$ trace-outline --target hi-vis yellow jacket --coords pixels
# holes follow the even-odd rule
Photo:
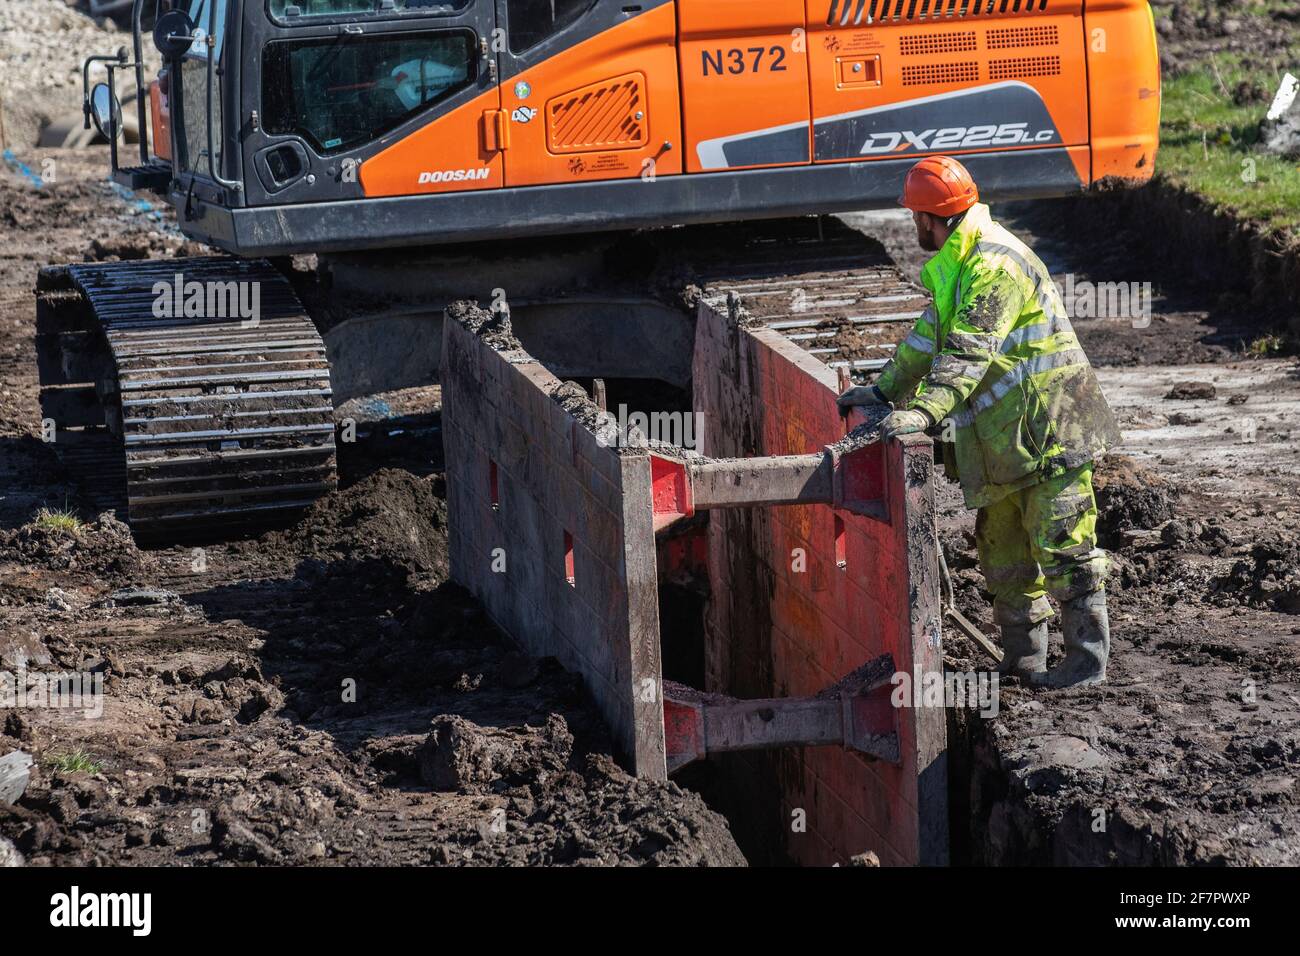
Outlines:
[[[992,219],[987,205],[975,204],[939,252],[922,269],[922,281],[934,299],[875,384],[894,405],[923,410],[944,426],[944,438],[955,441],[955,467],[969,508],[984,507],[1017,490],[1097,458],[1120,441],[1120,430],[1066,315],[1061,297],[1044,265],[1030,249]]]

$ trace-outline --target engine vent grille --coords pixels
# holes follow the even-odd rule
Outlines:
[[[623,149],[644,146],[647,138],[645,116],[644,75],[633,73],[590,85],[554,98],[546,104],[549,149],[556,153],[580,152],[598,149]]]
[[[1049,0],[831,0],[826,23],[831,26],[844,26],[870,24],[883,21],[893,22],[1040,13],[1047,9]]]
[[[985,40],[989,49],[1003,49],[1020,47],[1051,46],[1059,45],[1059,28],[1053,24],[988,29]]]
[[[902,85],[907,86],[978,82],[980,72],[978,62],[956,62],[952,63],[907,65],[902,68]]]
[[[941,53],[970,52],[977,49],[976,32],[971,31],[937,34],[912,34],[900,38],[900,53],[905,56],[934,54]]]
[[[989,79],[994,80],[1060,75],[1061,71],[1061,58],[1054,55],[995,60],[989,61]]]

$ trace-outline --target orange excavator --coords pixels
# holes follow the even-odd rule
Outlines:
[[[304,306],[283,268],[292,255],[340,263],[340,273],[434,297],[458,291],[426,280],[450,261],[462,276],[482,264],[517,240],[808,216],[894,205],[905,169],[926,153],[958,154],[991,200],[1065,195],[1107,180],[1144,181],[1153,173],[1161,105],[1153,12],[1135,0],[133,0],[133,50],[87,60],[85,114],[110,142],[114,179],[132,190],[151,190],[171,203],[183,234],[230,255],[168,261],[82,264],[45,269],[39,284],[38,341],[46,425],[61,451],[86,470],[138,532],[172,536],[196,527],[256,525],[304,506],[334,484],[333,353],[369,370],[345,375],[374,390],[408,383],[414,373],[377,372],[411,344],[370,330],[364,343],[327,348],[323,316]],[[138,156],[124,157],[115,77],[134,72],[141,131]],[[145,17],[163,66],[151,81],[145,68]],[[94,65],[107,66],[108,82],[88,88]]]

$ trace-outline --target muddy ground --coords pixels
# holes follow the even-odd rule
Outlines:
[[[1281,72],[1294,68],[1293,49],[1297,31],[1300,27],[1300,10],[1292,3],[1269,0],[1250,2],[1243,0],[1153,0],[1152,6],[1169,14],[1156,19],[1162,73],[1167,76],[1191,67],[1212,55],[1239,54],[1249,61],[1272,67],[1280,79]],[[1256,100],[1271,98],[1273,91],[1245,86],[1233,92],[1235,97]]]
[[[16,807],[0,807],[0,831],[31,864],[744,864],[724,821],[690,791],[631,778],[610,759],[610,741],[577,679],[552,662],[521,655],[461,590],[446,582],[446,513],[436,461],[436,410],[427,409],[414,441],[361,440],[341,456],[342,490],[323,500],[294,527],[231,544],[140,552],[120,523],[82,513],[87,527],[74,533],[43,530],[29,523],[39,507],[80,511],[82,497],[40,440],[32,329],[34,275],[45,262],[190,252],[163,216],[127,200],[102,181],[102,155],[58,154],[59,179],[39,190],[15,175],[0,172],[0,670],[77,670],[103,675],[107,704],[98,720],[45,709],[5,710],[0,728],[0,753],[19,747],[37,757],[32,783]],[[378,417],[409,412],[389,396]]]

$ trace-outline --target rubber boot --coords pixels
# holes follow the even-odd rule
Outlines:
[[[1071,687],[1096,685],[1105,681],[1110,648],[1110,639],[1105,590],[1098,590],[1062,603],[1062,627],[1066,652],[1063,662],[1030,682],[1035,686],[1058,689]]]
[[[1000,674],[1028,679],[1045,674],[1049,632],[1047,622],[1043,621],[1032,627],[1022,624],[1001,626],[1001,641],[1004,657],[997,670]]]

